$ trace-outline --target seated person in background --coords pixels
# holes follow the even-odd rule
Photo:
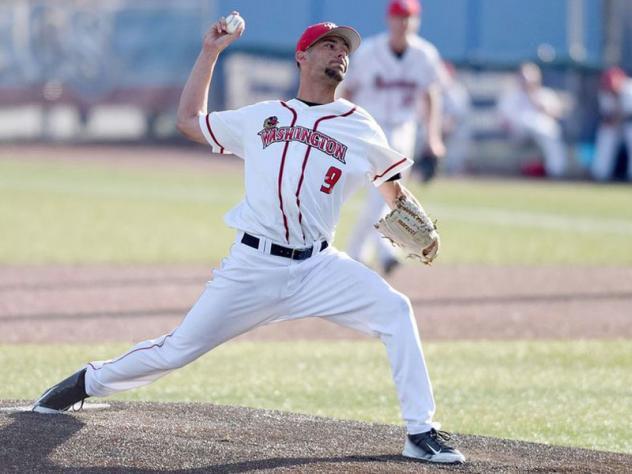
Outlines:
[[[563,103],[557,94],[551,89],[542,86],[542,78],[540,68],[534,63],[525,63],[520,66],[517,75],[517,84],[503,93],[499,100],[497,109],[504,127],[515,137],[521,139],[528,138],[534,140],[544,155],[544,166],[547,177],[560,178],[565,175],[567,166],[567,157],[559,121],[563,111]]]
[[[618,67],[612,67],[603,72],[601,79],[598,98],[599,102],[600,124],[597,133],[595,155],[591,164],[591,175],[595,180],[602,181],[610,179],[613,174],[617,152],[624,139],[628,156],[627,179],[632,182],[632,165],[629,158],[632,153],[632,79],[628,77],[623,70]]]

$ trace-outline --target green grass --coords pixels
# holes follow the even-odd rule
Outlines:
[[[129,263],[192,262],[216,259],[227,251],[233,233],[222,222],[222,216],[232,205],[224,196],[229,195],[238,201],[241,184],[238,175],[229,175],[216,179],[189,171],[160,171],[117,169],[93,164],[27,163],[0,161],[0,220],[2,227],[0,263],[87,263],[106,262]]]
[[[241,171],[224,172],[220,175],[202,174],[194,169],[166,170],[125,169],[90,163],[67,163],[39,161],[6,160],[0,160],[0,263],[155,263],[214,262],[224,256],[232,240],[233,232],[223,224],[222,215],[240,200],[243,194]],[[439,263],[628,265],[632,263],[632,187],[628,185],[603,185],[522,181],[480,180],[460,181],[440,179],[428,187],[412,186],[430,213],[438,219],[443,244]],[[361,202],[359,195],[345,207],[335,244],[343,249]]]
[[[550,342],[446,342],[426,344],[425,349],[438,406],[437,419],[445,429],[465,433],[632,453],[632,344],[628,341],[598,341]],[[399,424],[399,411],[384,349],[378,342],[347,342],[300,341],[289,343],[228,343],[190,365],[149,386],[116,396],[119,400],[198,401],[276,409],[347,419]],[[57,345],[0,345],[0,378],[4,381],[0,393],[0,399],[32,399],[48,386],[89,360],[113,358],[128,347],[119,343],[93,346]]]

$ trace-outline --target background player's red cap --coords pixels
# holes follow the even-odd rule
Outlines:
[[[416,16],[420,14],[421,8],[420,2],[417,0],[391,0],[388,9],[388,14],[391,16],[401,16],[405,17],[412,16]]]
[[[324,22],[309,26],[303,33],[299,39],[296,46],[296,51],[305,51],[319,40],[327,36],[340,36],[346,40],[350,49],[350,53],[356,50],[360,44],[361,38],[358,32],[354,29],[348,26],[339,26],[330,22]]]
[[[626,74],[620,67],[614,66],[604,71],[600,79],[600,87],[607,91],[618,93],[623,85],[626,78]]]

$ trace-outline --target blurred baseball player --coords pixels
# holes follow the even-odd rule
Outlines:
[[[418,0],[392,0],[388,7],[388,31],[366,40],[354,56],[353,63],[343,85],[343,96],[365,108],[381,126],[391,147],[407,157],[413,157],[415,153],[418,125],[421,120],[426,134],[424,145],[416,146],[437,158],[446,154],[441,132],[441,98],[440,87],[444,72],[438,50],[430,43],[417,35],[420,24],[421,5]],[[388,210],[378,189],[371,189],[351,235],[347,249],[348,255],[357,260],[364,262],[368,247],[375,247],[378,262],[385,274],[390,273],[399,263],[393,247],[376,232],[372,225]]]
[[[591,173],[594,179],[601,181],[609,180],[613,174],[618,149],[623,140],[626,145],[628,158],[627,179],[632,182],[632,81],[620,67],[612,67],[602,74],[598,98],[601,121],[597,132],[595,156],[591,165]]]
[[[515,137],[520,139],[527,138],[534,140],[544,155],[544,166],[547,176],[554,178],[560,178],[565,175],[567,167],[567,158],[559,120],[563,113],[563,104],[557,94],[551,89],[542,86],[542,76],[540,68],[535,63],[525,63],[520,66],[517,75],[517,84],[505,91],[501,96],[498,103],[498,110],[503,126]]]
[[[443,113],[442,118],[442,130],[446,145],[446,152],[443,162],[445,170],[448,174],[455,175],[464,174],[468,160],[472,133],[470,122],[471,108],[471,100],[470,95],[466,87],[458,78],[456,68],[450,63],[444,62],[446,74],[446,81],[443,85],[442,90]]]
[[[232,153],[245,161],[245,199],[224,217],[228,225],[238,230],[234,244],[197,302],[175,330],[159,338],[142,342],[121,356],[108,361],[96,361],[45,392],[35,404],[33,411],[55,413],[89,397],[101,397],[145,385],[196,359],[222,343],[253,328],[274,322],[318,315],[333,322],[380,338],[386,347],[408,434],[403,455],[436,463],[463,463],[463,455],[445,443],[447,435],[433,428],[434,401],[413,312],[408,298],[394,290],[377,274],[330,246],[343,201],[361,185],[371,184],[379,188],[384,199],[393,206],[399,198],[415,199],[405,188],[391,178],[410,166],[411,161],[389,147],[380,127],[366,111],[343,99],[334,100],[335,90],[346,74],[349,54],[360,45],[360,35],[352,28],[324,22],[308,27],[297,42],[295,57],[300,69],[299,91],[296,99],[266,101],[236,110],[207,113],[208,92],[218,55],[243,33],[243,24],[232,34],[227,33],[223,17],[206,32],[200,53],[182,93],[178,113],[178,129],[191,140],[210,145],[215,152]]]

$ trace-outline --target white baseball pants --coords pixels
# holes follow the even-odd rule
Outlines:
[[[541,150],[544,156],[544,164],[547,176],[554,178],[559,178],[563,177],[567,169],[567,157],[560,124],[554,119],[542,113],[535,112],[523,113],[519,124],[523,128],[522,132],[525,133],[533,139]]]
[[[347,253],[354,259],[360,261],[366,261],[365,254],[368,248],[375,248],[379,264],[384,265],[397,256],[393,246],[373,227],[389,210],[381,194],[377,188],[370,186],[363,208],[353,229],[347,245]],[[417,132],[417,126],[415,122],[407,122],[394,127],[383,127],[390,146],[405,156],[412,159],[414,155]]]
[[[446,154],[442,161],[446,172],[451,175],[458,175],[465,172],[471,146],[472,138],[472,131],[470,125],[466,120],[457,124],[448,136],[446,140]]]
[[[390,260],[396,258],[396,254],[393,246],[388,240],[383,238],[379,232],[374,228],[374,224],[387,214],[389,210],[378,188],[372,186],[368,189],[363,208],[356,222],[348,241],[347,248],[347,253],[354,259],[360,262],[366,262],[370,259],[367,257],[368,249],[375,250],[378,262],[383,266],[387,264]]]
[[[626,177],[632,182],[632,160],[630,157],[632,154],[632,125],[627,124],[623,126],[614,126],[604,125],[600,126],[597,132],[595,156],[591,165],[591,173],[594,179],[601,181],[609,180],[614,172],[615,160],[620,143],[624,138],[629,160]]]
[[[256,327],[278,321],[317,316],[380,338],[386,347],[403,417],[410,434],[430,430],[435,407],[431,386],[412,309],[408,298],[391,288],[379,275],[335,249],[330,247],[306,260],[297,261],[264,253],[269,243],[263,238],[258,250],[239,243],[238,239],[199,299],[177,328],[171,333],[156,339],[144,341],[116,359],[92,362],[87,365],[86,392],[91,396],[104,396],[145,385],[194,360],[224,342]]]

